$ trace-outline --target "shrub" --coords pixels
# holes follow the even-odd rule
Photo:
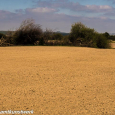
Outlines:
[[[13,44],[8,43],[5,38],[2,37],[0,40],[0,46],[12,46]]]
[[[44,45],[45,43],[44,38],[42,36],[39,41],[39,45]]]
[[[65,35],[67,36],[63,36],[62,42],[63,40],[62,45],[72,45],[72,44],[69,39],[69,35]]]
[[[61,45],[61,40],[63,39],[63,35],[62,34],[53,32],[51,29],[46,29],[46,30],[43,34],[44,43],[47,45],[59,45],[57,44]],[[55,43],[54,41],[55,39]],[[60,41],[60,42],[59,43],[59,41]]]
[[[104,35],[100,34],[98,34],[97,37],[96,44],[98,48],[110,48],[111,47],[109,41]]]
[[[103,33],[104,36],[108,39],[109,39],[110,35],[108,32],[104,32],[106,33]]]
[[[109,38],[109,40],[115,41],[115,35],[110,35]]]
[[[14,31],[8,31],[6,35],[6,41],[7,43],[14,44],[14,38],[13,40]]]
[[[6,38],[6,35],[2,33],[0,33],[0,40],[3,36],[3,38]]]
[[[52,38],[54,40],[62,40],[63,39],[63,35],[60,33],[53,33]]]
[[[13,38],[14,44],[19,45],[34,45],[35,42],[40,40],[43,32],[42,31],[41,26],[40,25],[36,25],[34,22],[34,20],[32,20],[28,19],[28,20],[23,21],[20,27],[18,28],[20,29],[17,29],[13,36]]]
[[[83,36],[83,32],[81,31],[85,28],[85,24],[84,26],[81,22],[77,22],[79,23],[72,24],[72,26],[69,38],[72,43],[74,43],[75,42],[77,38],[82,38]]]
[[[47,29],[47,27],[45,31],[43,34],[43,35],[44,40],[47,44],[48,40],[52,40],[53,31],[51,29]]]
[[[80,22],[73,24],[71,30],[70,36],[69,38],[73,45],[82,46],[89,47],[93,47],[97,48],[95,47],[102,48],[110,48],[110,45],[108,40],[109,34],[107,32],[104,34],[100,34],[98,33],[93,29],[87,27]]]
[[[73,24],[71,30],[70,36],[70,40],[73,44],[74,45],[81,45],[84,46],[82,45],[87,46],[89,47],[92,46],[93,38],[94,34],[96,33],[94,29],[91,29],[87,27],[80,22]]]

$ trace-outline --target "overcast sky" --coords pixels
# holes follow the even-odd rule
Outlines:
[[[97,31],[101,33],[104,32],[115,33],[115,0],[0,0],[0,30],[14,30],[18,28],[23,20],[30,18],[34,19],[36,24],[40,24],[43,29],[48,28],[53,30],[54,31],[70,32],[71,28],[71,25],[76,22],[81,22],[87,26],[91,28],[93,28]]]

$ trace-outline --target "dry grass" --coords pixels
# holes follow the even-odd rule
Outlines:
[[[115,42],[112,42],[111,45],[112,48],[115,48]]]
[[[34,110],[34,115],[115,115],[115,62],[114,64],[115,58],[115,49],[100,49],[72,47],[38,47],[40,46],[33,47],[27,46],[29,47],[1,47],[0,50],[0,106],[0,110]]]

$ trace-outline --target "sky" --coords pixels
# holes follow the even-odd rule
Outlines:
[[[14,30],[18,29],[21,24],[21,22],[27,19],[31,19],[35,20],[35,24],[40,24],[42,29],[45,30],[46,28],[54,31],[69,32],[71,31],[71,25],[75,23],[80,22],[90,28],[94,28],[97,32],[104,33],[104,32],[115,33],[115,0],[0,0],[0,30]]]

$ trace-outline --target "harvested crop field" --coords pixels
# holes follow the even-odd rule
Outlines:
[[[115,49],[115,43],[111,43],[111,47]]]
[[[20,110],[28,111],[33,110],[35,115],[115,115],[115,62],[114,64],[115,58],[115,49],[101,49],[78,47],[65,47],[33,46],[26,46],[24,47],[0,47],[0,111],[9,110],[15,111]]]

